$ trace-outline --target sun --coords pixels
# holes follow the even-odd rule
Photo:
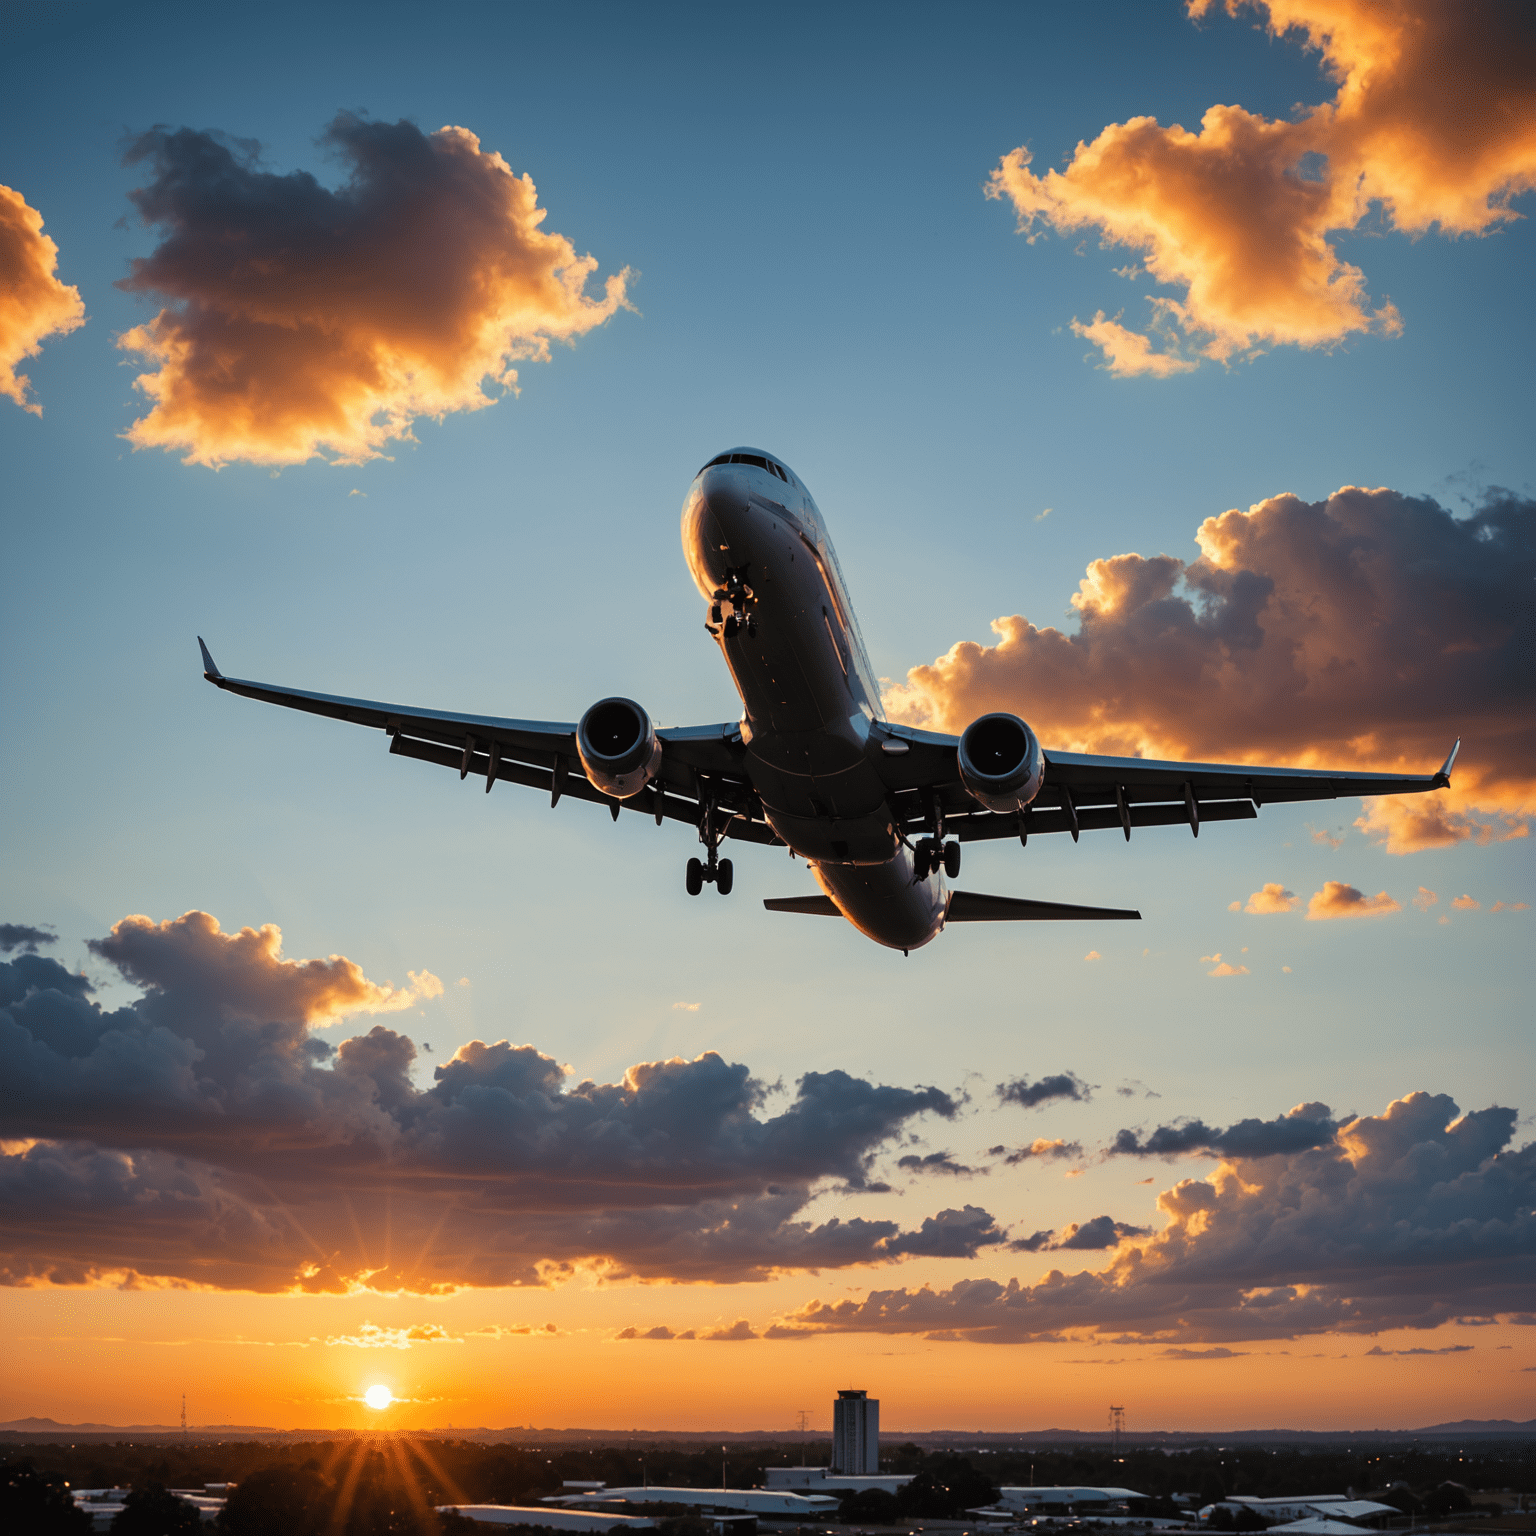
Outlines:
[[[382,1384],[376,1384],[367,1388],[364,1394],[364,1401],[370,1409],[381,1410],[388,1408],[394,1399],[390,1389]]]

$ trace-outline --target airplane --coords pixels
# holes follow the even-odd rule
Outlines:
[[[1093,831],[1186,824],[1197,838],[1204,823],[1254,818],[1261,804],[1431,791],[1448,786],[1460,740],[1435,774],[1399,775],[1107,757],[1043,749],[1029,724],[1009,712],[984,713],[956,737],[888,721],[827,526],[807,487],[782,459],[753,447],[715,455],[693,478],[681,513],[682,544],[690,573],[707,605],[705,628],[725,661],[743,703],[741,718],[719,724],[658,730],[640,704],[620,696],[599,699],[573,724],[442,712],[285,688],[223,676],[200,636],[205,679],[224,691],[386,731],[392,753],[483,777],[487,794],[499,779],[548,792],[552,808],[564,797],[607,806],[615,822],[625,809],[694,826],[705,856],[686,861],[686,891],[732,891],[733,864],[719,852],[724,840],[786,847],[809,864],[821,893],[763,901],[769,911],[842,917],[875,942],[907,954],[931,942],[949,923],[1081,919],[1136,920],[1140,912],[952,890],[965,842]]]

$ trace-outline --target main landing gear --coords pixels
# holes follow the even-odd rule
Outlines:
[[[713,799],[705,803],[698,834],[707,851],[707,858],[703,861],[696,857],[688,859],[686,870],[686,888],[690,896],[698,896],[705,882],[713,884],[721,895],[729,895],[733,885],[733,866],[731,860],[718,858],[718,845],[722,829],[717,823],[717,812]]]
[[[755,595],[745,581],[743,569],[728,571],[724,585],[713,591],[709,622],[720,627],[725,639],[734,638],[744,628],[749,639],[757,637],[757,622],[749,607]],[[723,617],[722,605],[728,603],[732,611]]]
[[[937,838],[925,837],[917,842],[914,852],[915,873],[918,879],[925,879],[941,867],[950,879],[958,878],[961,866],[961,846],[957,841],[943,842]]]

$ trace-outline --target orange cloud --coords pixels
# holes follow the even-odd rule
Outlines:
[[[1229,14],[1255,10],[1275,37],[1297,32],[1337,87],[1334,98],[1285,122],[1233,105],[1213,105],[1194,132],[1144,116],[1108,126],[1090,143],[1080,143],[1065,170],[1034,174],[1026,147],[1006,154],[989,181],[987,195],[1012,201],[1024,232],[1097,230],[1104,244],[1135,249],[1151,278],[1180,294],[1152,296],[1151,330],[1161,331],[1166,351],[1153,351],[1151,337],[1102,318],[1072,328],[1101,347],[1109,372],[1164,377],[1206,359],[1222,361],[1278,344],[1331,347],[1353,333],[1398,333],[1402,320],[1390,302],[1373,308],[1362,269],[1342,260],[1328,236],[1355,229],[1374,208],[1386,224],[1406,233],[1483,234],[1515,217],[1510,199],[1536,185],[1536,48],[1520,6],[1479,7],[1411,0],[1223,0]],[[1218,0],[1185,0],[1192,18],[1205,18]]]
[[[1501,900],[1495,902],[1490,909],[1491,912],[1512,911],[1524,911],[1529,910],[1529,903],[1523,902],[1507,903]]]
[[[1384,890],[1371,898],[1353,886],[1337,881],[1328,881],[1309,901],[1307,913],[1308,920],[1319,920],[1386,915],[1400,911],[1401,905]]]
[[[27,398],[31,380],[14,369],[24,359],[38,354],[43,340],[50,336],[66,334],[85,323],[85,309],[77,288],[61,283],[56,276],[58,245],[42,233],[43,218],[17,191],[0,184],[0,393],[32,414],[41,415],[41,406]]]
[[[892,719],[955,733],[983,712],[1006,709],[1029,719],[1048,749],[1166,758],[1420,772],[1434,769],[1458,735],[1465,741],[1451,790],[1369,802],[1356,824],[1397,853],[1454,842],[1525,836],[1536,796],[1536,700],[1524,657],[1531,630],[1530,584],[1536,577],[1536,501],[1498,492],[1469,517],[1456,517],[1429,499],[1347,486],[1320,503],[1285,494],[1205,520],[1196,531],[1199,559],[1127,553],[1093,561],[1072,600],[1077,632],[1036,626],[1018,614],[993,620],[994,645],[960,642],[931,664],[915,667],[884,695]]]
[[[1475,911],[1480,910],[1481,904],[1467,893],[1453,899],[1451,905],[1453,909],[1464,911]]]
[[[450,1334],[438,1324],[420,1324],[407,1327],[382,1327],[365,1321],[356,1334],[327,1337],[324,1342],[329,1346],[408,1349],[414,1344],[443,1342],[462,1343],[462,1339]]]
[[[281,176],[258,169],[256,148],[209,133],[154,129],[132,144],[127,163],[150,165],[150,183],[130,194],[144,224],[162,231],[162,243],[118,286],[171,301],[152,320],[125,333],[118,345],[154,365],[135,381],[153,405],[124,435],[136,446],[180,451],[188,463],[296,464],[321,455],[343,464],[379,457],[391,441],[411,438],[414,418],[482,408],[494,402],[484,383],[516,391],[515,360],[548,360],[551,341],[572,341],[625,307],[629,269],[608,278],[601,299],[585,293],[597,265],[561,235],[546,231],[533,182],[463,128],[449,126],[427,136],[408,122],[376,123],[342,112],[321,138],[350,165],[349,181],[333,192],[302,171]]]
[[[1266,883],[1260,890],[1253,893],[1241,910],[1250,914],[1264,915],[1290,912],[1295,908],[1299,901],[1295,894],[1278,883]],[[1238,903],[1232,903],[1232,909],[1237,909]]]
[[[1412,903],[1419,911],[1428,911],[1429,908],[1438,903],[1439,898],[1437,893],[1421,885]]]
[[[1214,968],[1206,974],[1212,977],[1221,977],[1250,974],[1248,967],[1241,965],[1235,966],[1228,962],[1223,961],[1222,956],[1219,952],[1212,955],[1201,957],[1201,964],[1214,964]]]

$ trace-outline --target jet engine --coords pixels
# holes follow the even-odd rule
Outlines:
[[[963,786],[972,797],[989,810],[1000,813],[1021,811],[1039,795],[1043,780],[1044,759],[1037,738],[1025,721],[1008,713],[991,713],[974,720],[961,736],[958,748],[958,767]]]
[[[645,710],[634,701],[617,696],[598,701],[585,712],[577,728],[577,750],[586,776],[596,788],[615,799],[626,799],[638,794],[659,770],[663,749]]]

